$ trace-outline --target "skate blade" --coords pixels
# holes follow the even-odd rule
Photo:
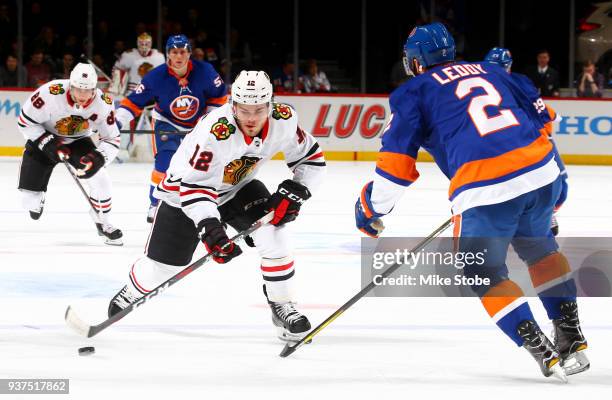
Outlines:
[[[108,239],[108,237],[105,241],[105,244],[113,246],[123,246],[123,243],[121,239]]]
[[[566,374],[563,368],[560,364],[561,363],[556,363],[555,365],[550,368],[552,375],[553,376],[558,379],[562,382],[564,383],[568,383],[568,379]]]
[[[277,336],[281,341],[289,343],[296,343],[300,341],[303,337],[305,337],[308,332],[298,333],[292,333],[287,330],[283,327],[280,327],[276,326],[277,334]]]
[[[584,351],[579,351],[566,358],[562,363],[562,367],[567,375],[572,375],[580,373],[585,371],[590,368],[590,363]]]

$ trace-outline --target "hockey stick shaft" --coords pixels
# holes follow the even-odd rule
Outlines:
[[[86,337],[93,337],[148,301],[196,270],[208,261],[213,255],[213,253],[208,253],[185,268],[158,286],[150,292],[119,312],[97,325],[90,326],[81,320],[70,306],[66,310],[65,318],[66,322],[72,329]],[[231,238],[232,241],[236,241],[247,236],[272,220],[274,212],[269,212],[250,227]]]
[[[167,135],[171,134],[182,135],[186,135],[191,131],[157,131],[157,132],[153,130],[120,130],[120,133],[125,134],[163,134]]]
[[[314,337],[343,313],[373,289],[377,285],[373,282],[371,282],[355,295],[326,319],[320,324],[309,332],[307,335],[294,345],[287,344],[279,355],[284,358],[290,355],[306,343],[310,342]],[[434,239],[450,226],[452,219],[449,219],[415,246],[411,251],[413,253],[417,252],[426,246]],[[387,277],[403,265],[395,263],[379,275],[383,278]]]
[[[75,182],[83,195],[90,206],[94,213],[98,214],[98,212],[95,208],[91,200],[89,195],[81,183],[78,178],[72,170],[68,162],[67,158],[63,157],[61,157],[61,159],[63,163],[68,171],[68,172]]]

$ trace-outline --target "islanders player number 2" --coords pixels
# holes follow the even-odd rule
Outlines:
[[[459,81],[455,93],[458,98],[462,99],[466,96],[471,93],[474,88],[482,88],[486,94],[476,96],[472,98],[468,107],[468,112],[476,128],[480,134],[482,136],[502,130],[509,127],[519,125],[519,122],[511,110],[498,108],[500,114],[490,117],[484,109],[489,106],[494,106],[498,107],[502,100],[501,95],[490,82],[481,77],[475,77]]]

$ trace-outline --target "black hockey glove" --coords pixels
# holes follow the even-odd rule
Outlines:
[[[217,218],[206,218],[198,224],[198,229],[200,237],[206,248],[209,253],[213,253],[213,259],[218,263],[224,264],[243,253],[242,252],[241,248],[235,243],[229,239],[223,226]]]
[[[299,213],[300,208],[303,203],[311,197],[311,194],[307,187],[299,183],[289,179],[287,179],[280,184],[276,192],[272,194],[268,201],[267,207],[269,211],[274,210],[274,216],[271,222],[272,225],[279,226],[292,221],[296,219]]]
[[[101,152],[97,150],[92,150],[92,151],[80,157],[78,166],[76,172],[79,178],[86,179],[90,178],[98,172],[105,164],[105,158]]]
[[[66,146],[62,144],[61,139],[57,137],[52,133],[46,132],[42,135],[34,142],[37,148],[45,154],[51,161],[56,162],[61,162],[60,153],[65,155],[65,157],[69,157],[70,151]]]

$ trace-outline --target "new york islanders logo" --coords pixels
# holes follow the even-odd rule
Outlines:
[[[222,116],[216,123],[212,125],[210,132],[215,136],[217,140],[225,140],[229,138],[236,130],[236,128],[233,124],[229,123],[228,119]]]
[[[192,118],[198,113],[199,107],[199,98],[189,95],[181,95],[173,100],[170,106],[170,110],[173,116],[178,119],[184,121],[188,120]]]
[[[50,94],[55,95],[64,94],[65,92],[64,87],[63,89],[63,84],[59,83],[59,84],[50,85],[49,88],[49,90]]]
[[[273,108],[272,117],[277,120],[283,119],[287,119],[291,118],[292,114],[291,108],[288,105],[279,103],[274,103]]]
[[[113,100],[108,94],[104,93],[101,95],[101,99],[107,104],[111,105],[113,104]]]

